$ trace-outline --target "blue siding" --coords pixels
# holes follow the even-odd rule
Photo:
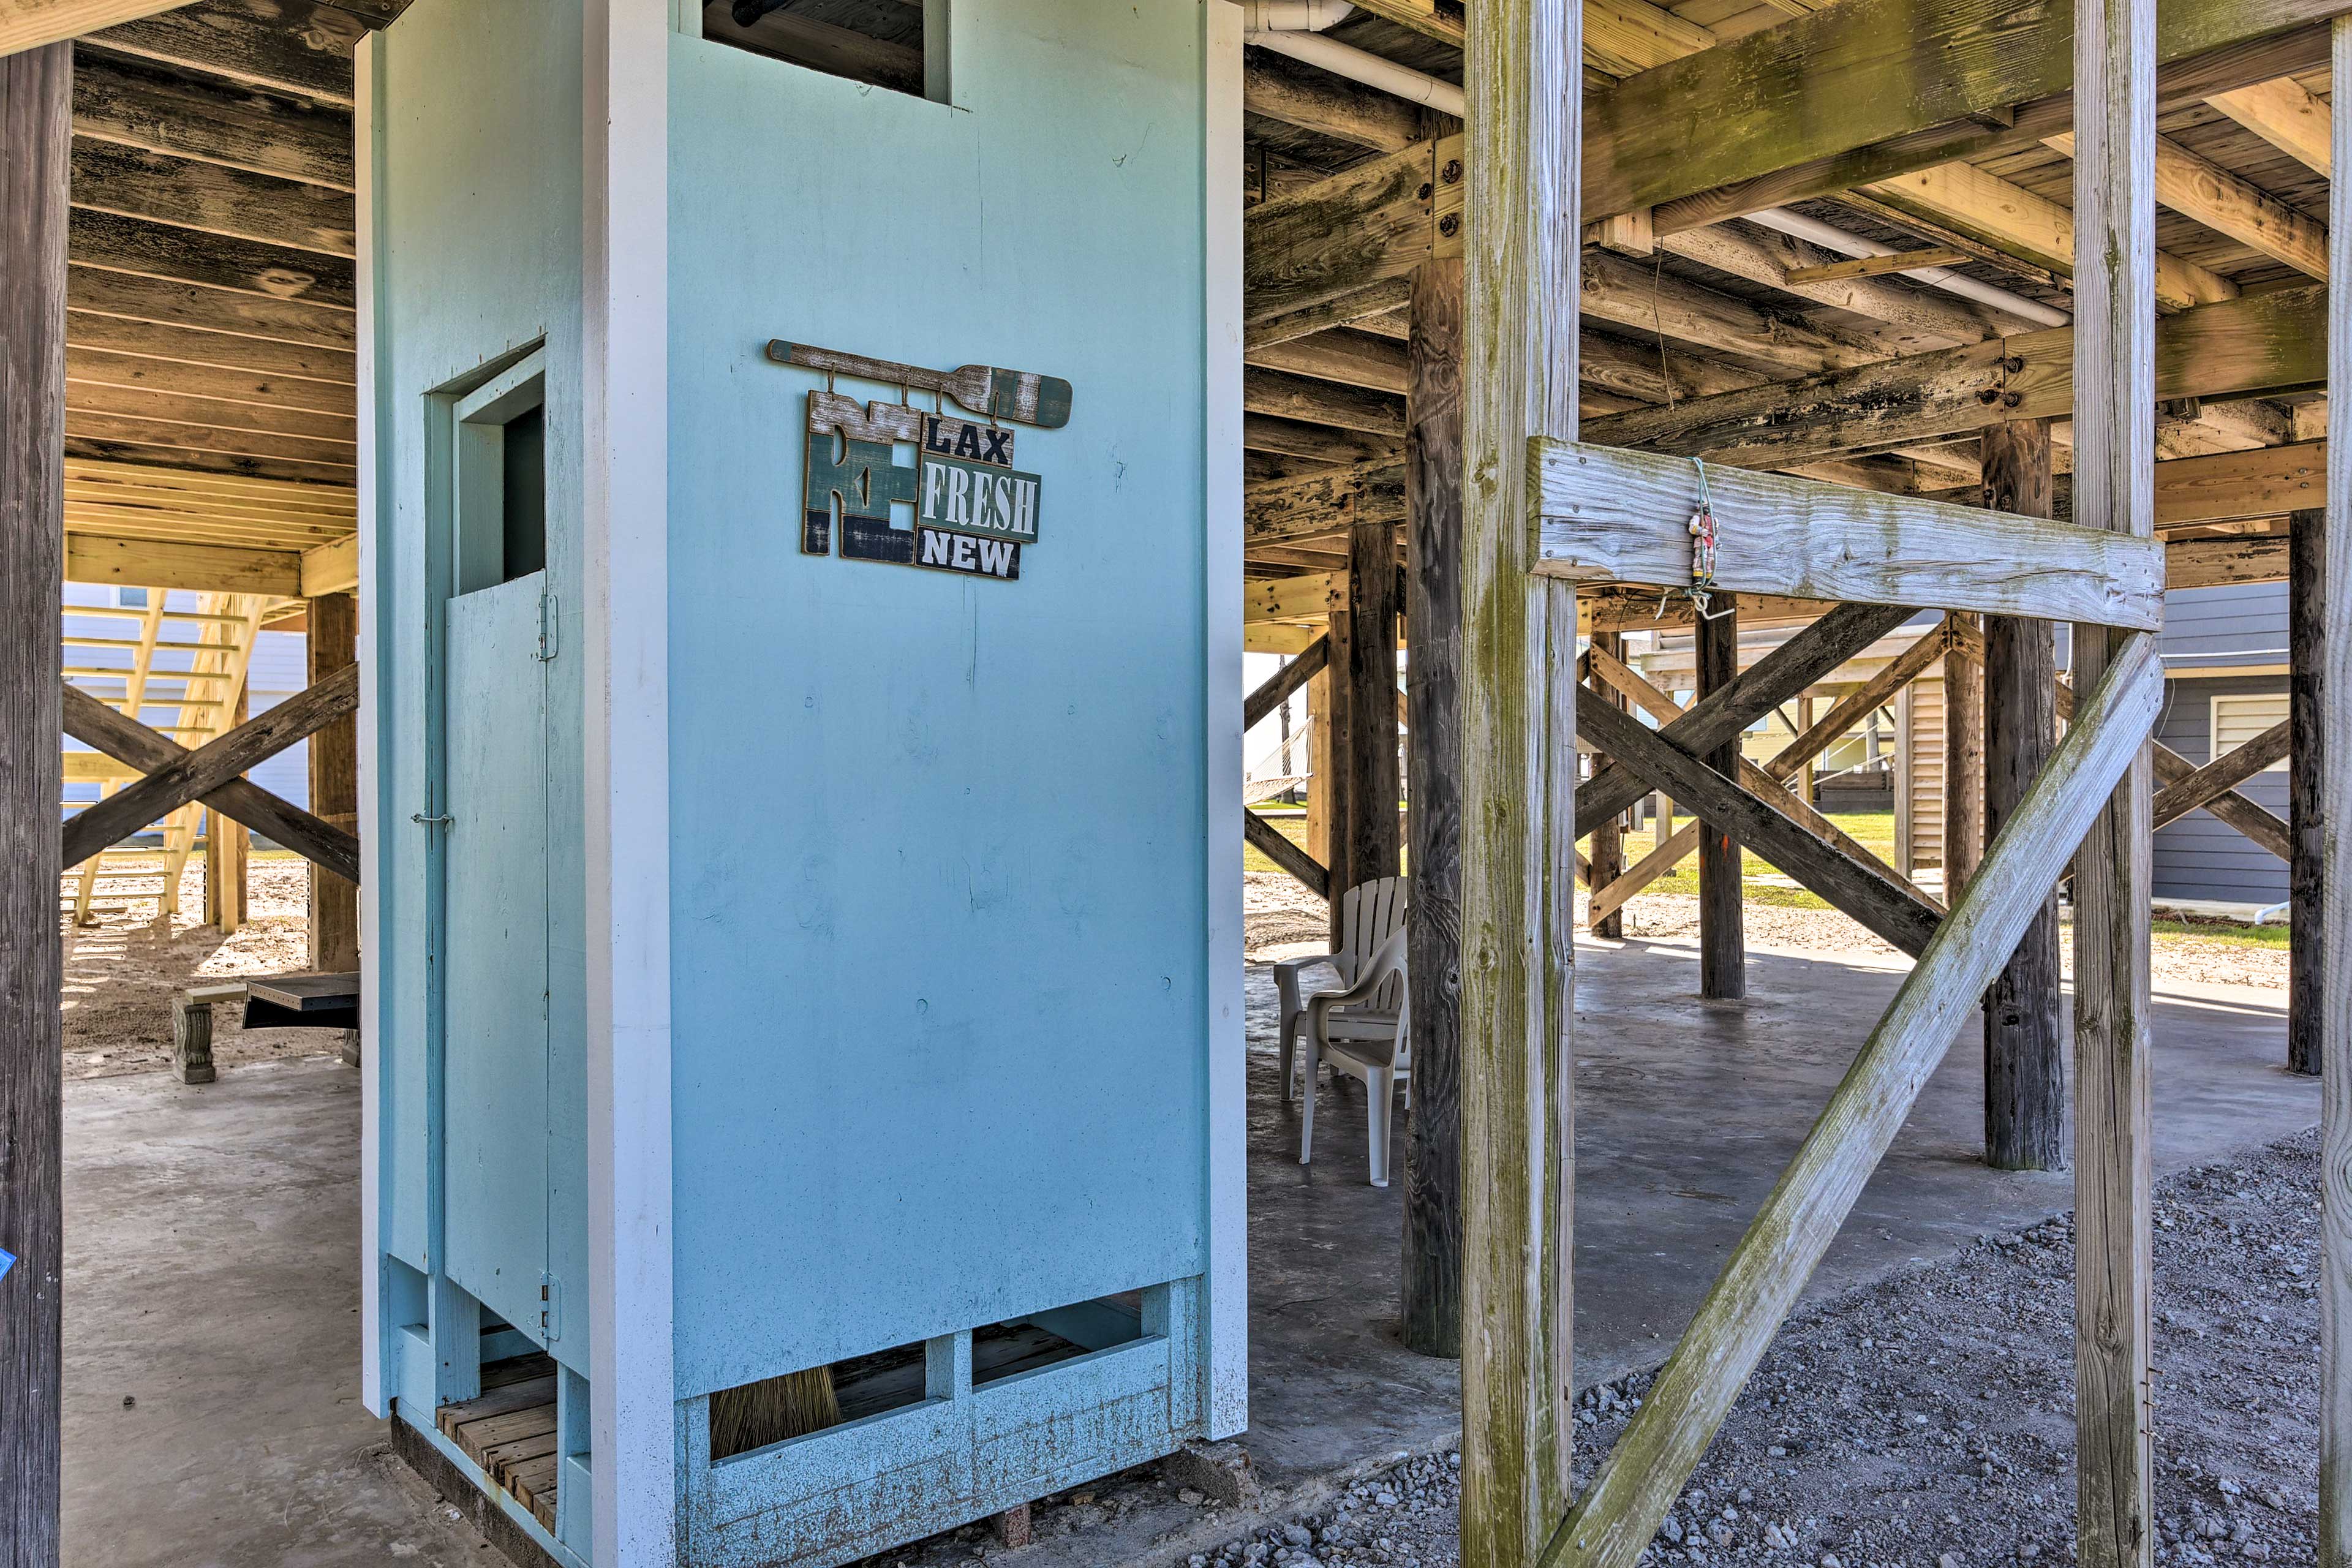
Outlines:
[[[2168,594],[2161,650],[2169,667],[2177,671],[2204,664],[2285,662],[2287,644],[2287,584],[2278,582],[2181,590]]]

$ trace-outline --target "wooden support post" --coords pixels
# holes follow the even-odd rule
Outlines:
[[[1463,1568],[1526,1568],[1565,1516],[1570,1484],[1572,1296],[1576,600],[1572,584],[1532,576],[1537,549],[1527,458],[1530,437],[1577,435],[1580,165],[1582,144],[1582,6],[1561,0],[1484,0],[1467,13],[1465,284],[1465,469],[1464,580],[1462,994],[1465,1257],[1463,1392],[1461,1534]]]
[[[310,811],[331,826],[354,833],[358,826],[357,719],[345,716],[313,734],[309,743]],[[312,864],[310,869],[310,964],[315,971],[345,973],[359,969],[358,888]],[[314,686],[355,664],[358,630],[356,595],[342,593],[310,599],[308,626],[309,680]]]
[[[2294,511],[2290,519],[2288,623],[2290,669],[2290,960],[2287,1061],[2290,1071],[2305,1075],[2321,1074],[2326,1028],[2325,961],[2328,942],[2325,897],[2326,727],[2329,692],[2326,669],[2330,635],[2326,616],[2327,512],[2323,508]]]
[[[1985,821],[1985,691],[1983,671],[1973,660],[1948,657],[1945,663],[1945,748],[1942,863],[1946,904],[1954,902],[1982,855]],[[1956,612],[1947,616],[1947,628],[1978,627],[1980,617]]]
[[[62,460],[71,45],[61,43],[0,58],[0,1246],[16,1259],[0,1279],[0,1563],[9,1568],[52,1568],[59,1560],[62,1221],[59,804],[62,783],[58,615],[64,559]]]
[[[1307,793],[1306,816],[1307,850],[1311,858],[1328,868],[1331,864],[1331,795],[1337,784],[1331,752],[1331,678],[1327,668],[1306,682],[1306,713],[1309,731],[1307,745],[1310,780]],[[1317,639],[1328,657],[1329,647],[1328,637]]]
[[[1399,873],[1401,858],[1397,628],[1402,612],[1393,527],[1385,522],[1359,522],[1350,531],[1345,663],[1340,667],[1349,689],[1346,701],[1349,816],[1346,860],[1349,880],[1338,889]]]
[[[2339,761],[2352,754],[2352,637],[2339,615],[2331,618],[2322,660],[2317,819],[2326,859],[2319,870],[2325,928],[2339,937],[2322,949],[2318,991],[2304,1002],[2319,1017],[2322,1140],[2321,1384],[2318,1560],[2328,1568],[2352,1563],[2352,975],[2343,935],[2352,930],[2352,773]],[[2331,404],[2352,397],[2352,180],[2331,181],[2328,363]],[[2326,501],[2330,521],[2323,551],[2323,584],[2352,583],[2352,440],[2328,445]],[[2337,17],[2333,26],[2333,79],[2352,80],[2352,18]],[[2352,113],[2336,113],[2330,128],[2333,168],[2352,170]]]
[[[1722,826],[1702,822],[1698,864],[1701,996],[1711,999],[1738,999],[1746,995],[1742,850]],[[1727,595],[1722,614],[1696,622],[1696,693],[1701,700],[1736,679],[1738,671],[1738,611]],[[1740,740],[1737,735],[1704,758],[1717,772],[1737,778]]]
[[[1627,868],[1622,818],[1613,818],[1593,828],[1590,841],[1590,887],[1595,892],[1615,881]],[[1623,936],[1622,910],[1612,910],[1591,919],[1590,929],[1594,936],[1616,941]],[[1622,658],[1623,643],[1622,632],[1598,630],[1591,635],[1591,648],[1613,658]],[[1625,700],[1596,678],[1592,683],[1604,700],[1622,710]]]
[[[1806,805],[1819,806],[1818,777],[1809,758],[1792,780],[1797,797]],[[1796,699],[1796,713],[1800,737],[1812,729],[1816,716],[1816,700],[1810,692]]]
[[[1410,322],[1407,462],[1411,556],[1406,614],[1412,637],[1406,680],[1412,721],[1408,867],[1412,877],[1409,947],[1413,1091],[1406,1143],[1402,1299],[1403,1343],[1424,1355],[1460,1356],[1463,1250],[1459,979],[1462,960],[1459,684],[1462,642],[1462,262],[1432,260],[1415,270]]]
[[[1987,1163],[2000,1169],[2064,1170],[2068,1159],[2059,915],[2053,886],[2011,959],[1984,997],[1985,1135]],[[2044,621],[1991,615],[1985,619],[1982,689],[1985,710],[1985,834],[1990,838],[2011,819],[2055,745],[2055,627]],[[1993,425],[1981,441],[1986,506],[2025,515],[2046,515],[2053,501],[2052,426],[2047,419]],[[1955,654],[1947,659],[1947,671],[1971,662]]]
[[[1318,770],[1328,763],[1328,774],[1318,774],[1316,793],[1325,797],[1324,828],[1327,851],[1323,860],[1328,874],[1328,932],[1333,952],[1343,946],[1342,912],[1344,893],[1358,882],[1350,864],[1356,808],[1354,799],[1353,691],[1349,671],[1353,657],[1353,617],[1343,608],[1329,614],[1326,637],[1330,664],[1323,691],[1327,700],[1321,747],[1316,752]]]
[[[2078,1568],[2146,1568],[2153,1560],[2151,1391],[2150,935],[2151,865],[2150,767],[2144,743],[2075,858],[2075,986],[2076,1366]],[[2075,0],[2075,258],[2074,510],[2079,523],[2148,538],[2154,528],[2155,0]],[[2072,634],[2075,689],[2087,690],[2105,674],[2123,641],[2102,626],[2078,624]]]
[[[205,919],[223,937],[236,934],[248,916],[248,884],[250,830],[215,807],[205,806]],[[249,689],[241,685],[230,717],[229,729],[242,726],[250,717]]]

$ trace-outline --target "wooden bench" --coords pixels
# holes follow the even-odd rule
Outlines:
[[[345,1065],[357,1068],[361,1061],[360,1027],[361,975],[357,973],[276,975],[248,981],[244,1026],[247,1029],[291,1026],[332,1028],[342,1032],[339,1054]]]

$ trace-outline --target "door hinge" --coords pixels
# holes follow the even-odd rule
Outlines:
[[[555,595],[543,593],[540,604],[540,625],[538,658],[542,661],[552,661],[558,655],[559,603]]]
[[[545,1342],[553,1343],[561,1339],[562,1327],[561,1281],[555,1275],[542,1271],[541,1278],[541,1325]]]

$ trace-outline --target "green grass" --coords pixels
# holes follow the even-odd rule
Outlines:
[[[2284,921],[2254,925],[2216,919],[2158,919],[2153,921],[2152,931],[2157,937],[2176,936],[2250,947],[2284,948],[2289,944],[2289,928]]]

